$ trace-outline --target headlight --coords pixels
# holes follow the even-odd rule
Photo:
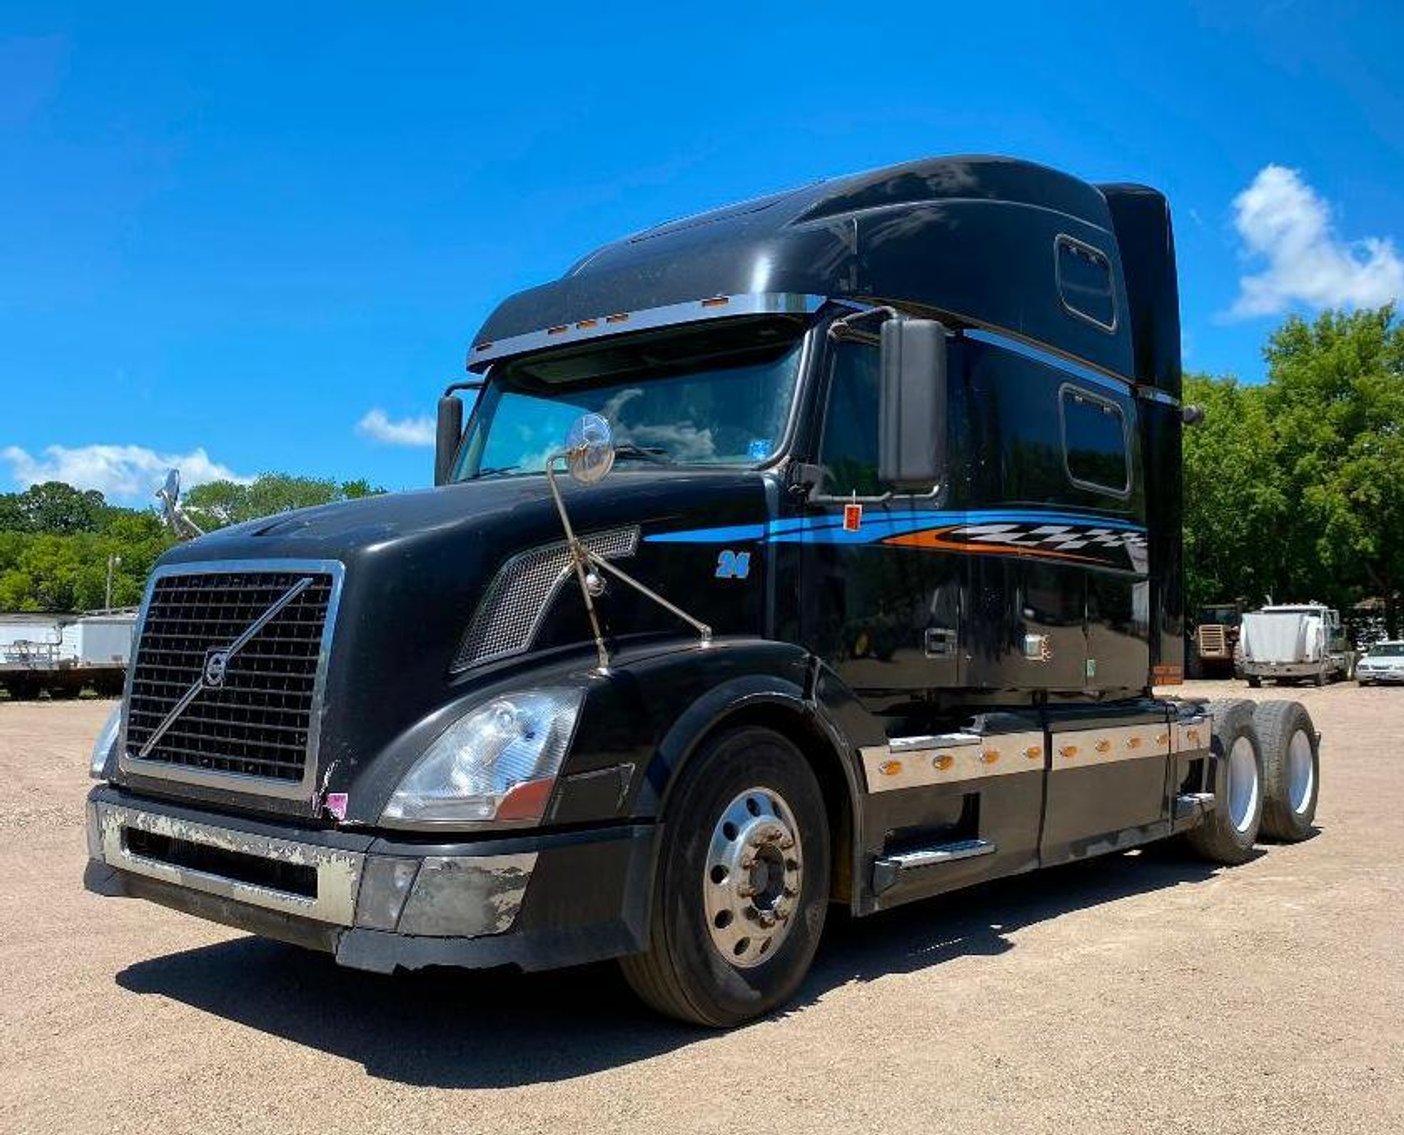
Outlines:
[[[106,762],[117,739],[121,721],[121,706],[119,703],[110,713],[93,745],[90,757],[90,776],[94,779],[102,780]]]
[[[581,688],[531,690],[495,699],[460,718],[434,741],[406,775],[382,812],[382,822],[402,825],[540,821],[571,739],[583,697]]]

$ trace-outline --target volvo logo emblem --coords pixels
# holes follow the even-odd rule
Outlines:
[[[203,684],[209,688],[219,688],[223,685],[226,675],[230,652],[225,649],[210,650],[206,655],[203,671]]]

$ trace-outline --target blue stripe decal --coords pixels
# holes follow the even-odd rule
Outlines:
[[[1144,526],[1124,520],[1096,515],[1054,510],[987,509],[983,510],[875,510],[865,515],[858,532],[844,531],[842,514],[783,519],[761,524],[692,529],[652,534],[645,537],[645,542],[698,544],[744,542],[861,544],[880,541],[889,537],[944,526],[1014,523],[1084,525],[1116,531],[1145,533]]]
[[[758,541],[763,541],[768,533],[764,524],[687,530],[654,534],[645,537],[646,542],[663,543],[716,543]]]

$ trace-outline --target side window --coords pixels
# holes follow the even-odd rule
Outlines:
[[[850,340],[838,343],[834,352],[822,433],[820,460],[828,475],[822,491],[835,496],[870,496],[880,494],[883,490],[878,478],[878,421],[879,353],[875,345]]]
[[[1080,487],[1121,496],[1130,491],[1130,468],[1124,416],[1121,408],[1114,403],[1074,387],[1064,386],[1059,393],[1065,467],[1070,480]]]
[[[1110,262],[1107,256],[1096,248],[1065,235],[1060,235],[1055,239],[1056,279],[1061,301],[1069,313],[1109,333],[1115,330],[1116,323],[1115,300]]]

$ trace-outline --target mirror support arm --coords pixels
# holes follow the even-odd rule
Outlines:
[[[568,467],[571,456],[586,447],[550,455],[544,467],[549,488],[565,534],[567,546],[590,622],[601,674],[609,671],[610,658],[594,602],[602,587],[597,571],[608,573],[697,630],[701,646],[708,647],[712,640],[712,628],[689,614],[620,568],[592,552],[582,544],[575,532],[556,481],[554,466],[557,461],[564,461]]]
[[[568,548],[589,619],[596,647],[600,672],[607,672],[609,667],[609,656],[586,574],[586,565],[592,560],[588,552],[581,543],[575,533],[556,482],[553,467],[557,459],[566,459],[566,454],[553,454],[547,460],[544,467],[549,487],[565,533]]]

